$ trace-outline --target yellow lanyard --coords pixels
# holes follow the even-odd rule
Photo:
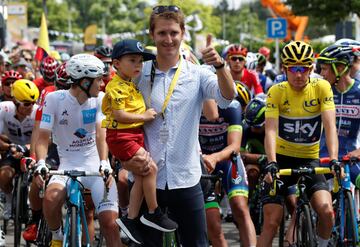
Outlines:
[[[162,107],[162,117],[164,118],[165,111],[168,104],[173,93],[175,87],[179,78],[180,73],[182,64],[182,57],[180,57],[180,59],[178,67],[176,71],[169,87],[168,92],[166,96],[165,100]],[[150,103],[151,101],[150,96],[151,98],[151,92],[150,90],[149,101]],[[151,84],[152,86],[152,83]]]

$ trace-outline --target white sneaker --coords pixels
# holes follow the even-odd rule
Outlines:
[[[11,216],[12,212],[12,205],[11,201],[9,202],[7,202],[9,201],[5,202],[4,209],[4,214],[3,216],[4,220],[8,220],[10,219],[12,215]]]
[[[6,246],[5,235],[5,234],[1,228],[0,230],[0,246]]]

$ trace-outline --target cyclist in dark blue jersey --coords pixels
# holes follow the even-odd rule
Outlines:
[[[250,217],[247,200],[248,194],[248,184],[245,169],[239,154],[236,164],[230,160],[231,154],[234,152],[239,153],[242,129],[241,126],[241,106],[239,102],[234,100],[227,109],[219,109],[214,101],[208,101],[204,103],[203,109],[204,115],[200,118],[199,139],[203,155],[204,162],[208,170],[215,173],[219,170],[223,170],[224,176],[222,184],[228,197],[235,221],[241,228],[239,232],[241,240],[244,246],[256,246],[256,238],[255,229]],[[212,243],[216,246],[226,246],[226,242],[222,234],[219,213],[218,205],[215,201],[206,202],[206,206],[209,236]],[[206,118],[209,113],[213,113],[210,117]]]
[[[332,84],[332,88],[334,96],[334,101],[336,108],[336,123],[339,142],[339,156],[349,155],[352,156],[360,156],[360,81],[351,77],[351,70],[356,53],[352,46],[348,45],[334,44],[324,49],[318,58],[321,68],[321,75]],[[351,167],[351,180],[355,185],[357,178],[359,187],[360,183],[360,167],[356,165]],[[325,139],[322,137],[321,142],[320,157],[328,157],[328,152],[325,146]]]

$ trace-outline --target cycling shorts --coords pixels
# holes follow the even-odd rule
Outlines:
[[[144,133],[142,128],[135,128],[133,129],[107,129],[106,137],[106,141],[108,145],[110,151],[112,155],[114,155],[118,159],[124,161],[131,159],[140,148],[144,146]]]
[[[282,205],[286,196],[288,195],[288,191],[289,187],[297,183],[300,175],[295,175],[291,176],[285,176],[281,177],[277,184],[277,194],[273,196],[269,195],[271,184],[265,183],[265,187],[262,194],[262,200],[263,204],[272,203],[280,204]],[[279,164],[280,169],[293,168],[297,168],[301,166],[305,166],[319,167],[319,159],[297,158],[278,154],[276,155],[278,166]],[[305,185],[306,187],[305,192],[309,199],[315,192],[320,190],[324,190],[328,191],[328,186],[325,179],[324,175],[313,174],[313,175],[306,175]]]
[[[104,194],[104,182],[102,177],[95,177],[79,177],[78,180],[83,185],[85,189],[90,189],[91,193],[92,200],[95,206],[96,211],[98,214],[104,211],[108,211],[109,210],[113,211],[118,212],[118,204],[117,200],[118,200],[117,192],[116,183],[112,183],[112,184],[109,190],[108,196],[108,200],[103,202]],[[69,184],[70,178],[66,176],[59,176],[55,175],[51,177],[48,185],[53,184],[59,184],[64,187]]]
[[[229,200],[235,197],[239,196],[248,197],[248,181],[244,165],[240,157],[238,157],[238,161],[235,165],[232,161],[228,160],[220,162],[217,164],[213,174],[217,174],[220,170],[223,172],[222,185],[226,193]],[[213,191],[207,194],[209,195],[205,199],[205,204],[206,202],[205,208],[213,208],[218,207],[218,204],[213,203],[216,201],[216,197],[214,197],[215,193]]]

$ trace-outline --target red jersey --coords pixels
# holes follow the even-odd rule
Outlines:
[[[258,93],[263,93],[263,89],[261,85],[260,81],[256,72],[257,71],[254,71],[248,70],[244,68],[243,73],[243,75],[241,79],[241,82],[245,83],[245,84],[250,90],[254,90],[255,95],[260,94]]]
[[[56,86],[52,85],[44,88],[41,92],[41,94],[39,98],[37,103],[39,107],[37,109],[35,117],[35,121],[41,121],[42,115],[43,106],[44,104],[46,95],[51,92],[55,91],[55,87]]]
[[[42,78],[44,77],[40,77],[38,78],[37,78],[33,81],[38,88],[40,93],[41,93],[44,88],[50,86],[51,86],[55,84],[52,82],[47,82],[47,81]]]

